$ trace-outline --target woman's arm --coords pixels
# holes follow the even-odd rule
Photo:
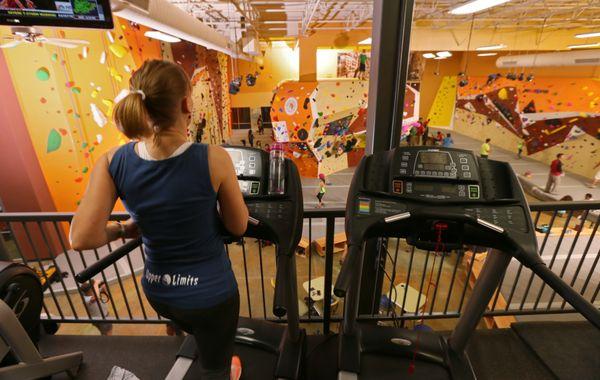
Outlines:
[[[211,179],[213,187],[217,193],[221,216],[225,227],[227,231],[235,236],[242,236],[246,230],[249,214],[241,193],[237,179],[236,172],[230,157],[226,150],[218,146],[209,146],[208,154]]]
[[[114,223],[107,224],[109,217],[117,198],[115,185],[108,171],[109,157],[113,151],[103,154],[96,163],[91,174],[87,189],[73,218],[71,224],[70,236],[71,248],[78,250],[91,249],[99,247],[122,236],[123,228],[126,232],[136,226],[131,221],[127,227]]]

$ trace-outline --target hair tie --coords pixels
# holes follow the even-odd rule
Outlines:
[[[127,96],[134,93],[137,94],[141,95],[143,101],[144,99],[145,101],[146,96],[144,92],[142,90],[138,89],[131,90],[125,89],[124,89],[120,91],[120,93],[114,98],[114,103],[117,103],[124,99]]]
[[[144,92],[140,89],[133,89],[135,90],[131,90],[130,93],[136,93],[141,95],[143,101],[144,99],[145,101],[146,96]]]

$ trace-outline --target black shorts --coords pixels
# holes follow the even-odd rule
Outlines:
[[[366,64],[362,63],[360,63],[359,66],[359,71],[366,71]]]
[[[322,199],[325,193],[319,193],[316,195],[320,203],[321,201],[322,203]]]

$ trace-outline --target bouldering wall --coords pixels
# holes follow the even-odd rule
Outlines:
[[[458,87],[454,125],[456,131],[481,140],[490,137],[494,144],[509,150],[515,150],[519,140],[524,139],[526,146],[526,152],[531,158],[548,163],[560,152],[565,154],[565,170],[591,178],[594,173],[593,167],[600,162],[600,81],[594,79],[576,78],[536,78],[531,81],[512,80],[502,77],[498,78],[486,77],[468,77],[469,83],[466,87]]]
[[[457,76],[445,76],[442,80],[427,117],[430,121],[429,126],[447,128],[451,127],[455,108],[456,98]]]
[[[314,177],[321,173],[327,175],[356,165],[364,154],[366,121],[368,98],[368,81],[351,79],[346,81],[337,79],[312,82],[299,82],[293,81],[283,82],[276,88],[271,107],[274,140],[287,144],[290,155],[300,169],[302,175]],[[418,112],[419,94],[417,85],[407,86],[405,104],[405,111],[403,124],[407,125],[418,120]]]
[[[145,28],[117,18],[113,31],[69,29],[43,29],[44,34],[53,37],[62,37],[89,41],[89,45],[74,49],[63,49],[49,45],[35,44],[23,45],[3,51],[18,100],[40,166],[57,211],[74,211],[85,189],[91,169],[98,157],[111,148],[126,143],[126,139],[117,129],[112,120],[112,112],[116,95],[123,89],[127,88],[131,72],[147,59],[171,59],[179,62],[192,77],[200,68],[195,45],[183,42],[178,44],[166,44],[144,37]],[[209,119],[213,120],[207,132],[216,136],[209,141],[220,142],[224,133],[229,132],[229,94],[223,90],[227,80],[227,66],[218,54],[212,52],[215,58],[209,66],[208,82],[201,82],[192,90],[195,98],[209,98],[204,102],[198,101],[199,106],[194,110],[194,120],[199,123],[203,112],[210,114]],[[10,34],[9,28],[0,28],[0,37]],[[219,96],[219,102],[215,101],[214,96]],[[221,73],[213,80],[217,72]]]

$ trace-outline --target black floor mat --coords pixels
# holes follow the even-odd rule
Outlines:
[[[83,363],[76,379],[87,380],[105,380],[114,365],[124,368],[133,373],[142,380],[164,379],[174,362],[176,353],[183,340],[182,338],[162,336],[81,336],[58,335],[45,337],[40,341],[39,350],[43,356],[57,355],[77,351],[83,351]],[[65,380],[70,379],[65,372],[52,377],[53,380]]]
[[[510,329],[502,329],[498,330],[480,330],[472,337],[467,350],[470,361],[478,380],[537,380],[556,379],[553,375],[521,341],[517,335]]]
[[[600,331],[587,322],[523,322],[513,324],[512,328],[521,339],[560,380],[577,380],[600,379]]]

